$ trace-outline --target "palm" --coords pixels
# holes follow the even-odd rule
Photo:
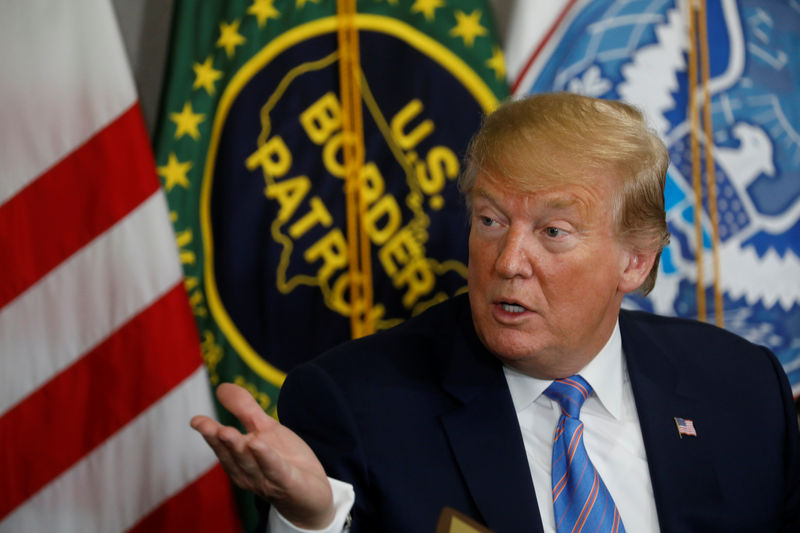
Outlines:
[[[247,432],[244,436],[236,428],[223,426],[208,417],[199,416],[192,419],[192,426],[201,433],[217,455],[226,471],[234,482],[242,488],[253,492],[271,503],[283,516],[296,525],[310,529],[326,526],[334,516],[331,490],[324,469],[313,452],[303,440],[292,431],[265,414],[249,393],[240,387],[230,384],[222,384],[216,392],[221,403],[242,422]]]

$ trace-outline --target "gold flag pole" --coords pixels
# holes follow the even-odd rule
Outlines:
[[[700,0],[699,17],[699,36],[701,51],[701,68],[703,96],[703,117],[705,140],[706,177],[708,190],[709,211],[712,235],[712,248],[714,283],[714,306],[717,326],[724,327],[724,313],[720,280],[719,234],[716,184],[713,154],[712,122],[709,84],[710,80],[710,63],[707,27],[706,0]]]
[[[356,24],[356,0],[337,0],[340,89],[342,109],[343,143],[347,221],[347,236],[349,267],[351,336],[357,338],[373,332],[372,313],[372,284],[370,246],[365,226],[366,204],[362,191],[361,176],[364,160],[364,144],[362,115],[359,40]]]
[[[696,30],[695,26],[696,6],[695,0],[689,0],[688,7],[689,66],[688,64],[689,87],[688,92],[691,135],[692,171],[692,180],[695,198],[694,217],[696,270],[697,275],[696,286],[697,316],[699,320],[706,321],[707,316],[706,307],[704,276],[702,226],[702,187],[699,142],[699,114],[696,90],[698,78],[697,67]]]

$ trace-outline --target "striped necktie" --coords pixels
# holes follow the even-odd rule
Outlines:
[[[585,400],[592,392],[591,386],[581,377],[577,375],[569,378],[555,380],[543,393],[559,403],[562,411],[555,433],[552,460],[552,482],[555,520],[557,533],[586,531],[597,532],[624,532],[625,530],[615,504],[608,490],[588,457],[583,440],[583,423],[578,419],[580,410]]]

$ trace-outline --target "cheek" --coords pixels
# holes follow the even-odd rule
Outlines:
[[[539,266],[536,270],[536,277],[543,292],[550,302],[560,302],[566,306],[581,306],[594,298],[597,286],[605,278],[605,273],[597,270],[596,266],[590,258],[576,261],[568,260],[556,256],[546,263],[540,261]]]
[[[471,294],[478,296],[482,293],[485,288],[489,276],[484,265],[482,263],[480,259],[470,254],[468,265],[468,278],[467,276],[468,289]]]
[[[588,259],[563,269],[561,275],[557,276],[558,281],[550,285],[551,292],[559,294],[564,307],[568,307],[575,316],[595,315],[600,308],[604,308],[617,291],[619,281],[619,277],[616,266],[608,262],[599,262]]]
[[[471,234],[468,243],[468,267],[470,277],[480,277],[486,274],[492,267],[494,256],[494,252],[491,243],[483,241]]]

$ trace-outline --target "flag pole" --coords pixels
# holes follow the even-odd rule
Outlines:
[[[337,0],[340,89],[342,109],[343,143],[347,221],[347,238],[349,270],[351,335],[354,339],[374,332],[372,320],[372,283],[370,245],[364,222],[366,218],[366,202],[361,190],[361,175],[364,162],[364,145],[362,117],[359,40],[356,24],[356,0]]]

